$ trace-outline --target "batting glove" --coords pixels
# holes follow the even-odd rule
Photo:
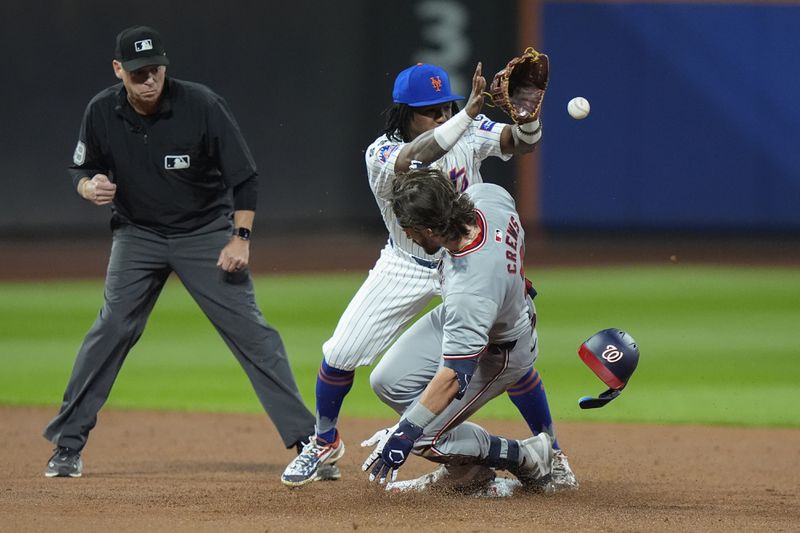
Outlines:
[[[361,447],[366,447],[375,446],[362,465],[362,471],[367,471],[380,458],[386,442],[399,427],[399,423],[391,427],[384,428],[379,430],[368,439],[361,442]]]
[[[402,466],[409,456],[413,448],[414,444],[423,434],[424,429],[402,418],[397,428],[386,441],[384,445],[379,459],[376,461],[369,477],[370,482],[378,479],[380,484],[385,484],[387,477],[391,472],[391,481],[395,481],[397,476],[397,470]]]

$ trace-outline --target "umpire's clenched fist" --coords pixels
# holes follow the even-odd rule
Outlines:
[[[78,186],[78,192],[83,198],[99,206],[108,204],[112,202],[114,198],[117,186],[109,180],[107,176],[103,174],[96,174],[92,179],[85,178],[81,180]]]

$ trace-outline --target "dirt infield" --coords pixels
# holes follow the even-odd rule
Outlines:
[[[0,465],[3,473],[0,491],[0,531],[354,531],[487,531],[491,530],[602,531],[798,531],[800,522],[800,430],[675,427],[561,423],[560,439],[582,484],[578,491],[550,496],[516,494],[510,498],[487,499],[421,494],[389,494],[369,484],[358,468],[365,455],[358,442],[372,433],[380,422],[344,419],[341,429],[349,450],[342,462],[343,478],[336,482],[319,482],[300,489],[288,490],[277,478],[293,454],[281,446],[276,433],[265,417],[255,415],[104,411],[84,454],[85,466],[83,479],[45,479],[42,474],[51,446],[38,435],[56,409],[0,407],[0,435],[5,446]],[[522,423],[486,421],[484,425],[492,432],[517,437],[526,436]],[[400,472],[402,479],[417,476],[431,469],[431,464],[414,457]]]

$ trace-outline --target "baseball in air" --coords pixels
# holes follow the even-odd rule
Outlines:
[[[588,100],[583,97],[575,97],[570,100],[567,106],[567,111],[571,117],[578,120],[586,118],[589,114],[590,110],[590,105]]]

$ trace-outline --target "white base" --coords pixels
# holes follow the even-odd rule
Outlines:
[[[441,479],[445,474],[444,468],[438,468],[430,473],[414,479],[387,483],[386,490],[394,493],[417,492],[422,492]],[[504,477],[496,477],[486,488],[471,496],[478,498],[499,498],[512,496],[515,490],[522,486],[518,480]]]

